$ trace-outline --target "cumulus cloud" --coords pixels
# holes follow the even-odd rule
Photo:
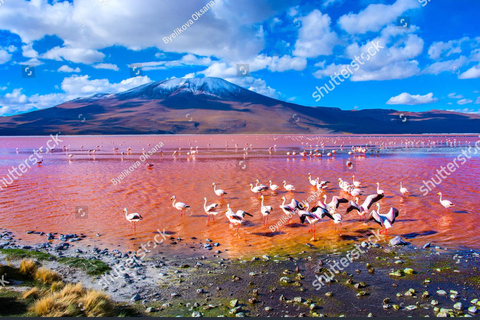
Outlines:
[[[339,18],[338,23],[340,27],[350,34],[363,34],[370,31],[379,31],[385,26],[397,20],[398,17],[408,10],[421,7],[418,0],[397,0],[394,4],[390,5],[380,4],[370,4],[368,7],[356,14],[352,13],[346,14]]]
[[[459,75],[458,79],[470,79],[479,78],[480,76],[480,64],[477,65],[472,67],[463,73]]]
[[[0,64],[3,64],[11,60],[12,55],[6,50],[0,49]]]
[[[458,53],[458,54],[462,52],[461,45],[464,42],[469,40],[468,36],[463,38],[458,40],[453,40],[446,42],[434,42],[430,47],[428,51],[428,54],[431,59],[437,59],[441,57],[449,57],[450,55]]]
[[[331,20],[328,14],[322,14],[319,10],[315,9],[308,15],[298,19],[301,21],[302,25],[300,29],[298,38],[295,44],[295,48],[293,54],[300,57],[313,58],[322,55],[327,55],[331,54],[334,46],[340,42],[335,32],[330,29]]]
[[[76,69],[70,67],[66,65],[62,65],[57,71],[59,72],[72,73],[79,73],[81,71],[79,67],[74,68]]]
[[[65,92],[48,94],[44,95],[36,94],[29,96],[25,95],[22,88],[13,89],[13,91],[0,97],[0,115],[5,116],[32,111],[55,106],[67,101],[80,97],[89,96],[98,93],[116,93],[124,91],[152,81],[151,79],[146,76],[130,78],[117,83],[110,83],[108,79],[90,79],[89,75],[81,76],[76,75],[65,78],[62,82],[61,89]]]
[[[109,63],[99,63],[92,66],[96,69],[104,69],[118,71],[119,69],[117,65]]]
[[[83,1],[25,1],[10,1],[9,6],[2,6],[0,13],[0,28],[19,35],[23,43],[31,43],[42,38],[46,35],[53,35],[63,40],[65,47],[74,49],[81,48],[94,50],[86,63],[100,62],[98,50],[113,46],[122,46],[135,50],[156,47],[163,51],[182,53],[187,52],[202,56],[215,56],[231,60],[246,59],[259,53],[265,46],[265,40],[260,32],[262,23],[292,6],[292,1],[282,0],[264,0],[218,1],[187,30],[174,39],[172,43],[166,43],[161,39],[172,34],[176,28],[180,27],[192,18],[192,14],[204,7],[208,3],[195,0],[182,0],[182,9],[178,12],[178,3],[167,1],[158,1],[140,0],[136,1],[124,0],[108,1],[102,6],[99,2]],[[72,53],[64,53],[64,59],[79,55]],[[50,53],[55,57],[61,56],[58,52]]]
[[[26,112],[42,109],[56,105],[57,105],[65,101],[65,95],[56,93],[43,95],[36,94],[29,97],[22,93],[23,89],[22,88],[18,88],[9,93],[6,93],[4,96],[0,96],[0,116],[6,116]]]
[[[387,102],[387,104],[392,105],[419,105],[433,103],[438,101],[438,99],[433,97],[433,93],[429,93],[425,95],[412,95],[406,92],[404,92],[397,96],[391,97]]]
[[[59,61],[64,60],[70,61],[76,63],[92,64],[93,63],[102,61],[105,56],[104,54],[96,50],[82,48],[60,47],[56,46],[40,56],[45,59],[50,59]]]
[[[80,76],[75,75],[65,78],[62,82],[61,87],[67,95],[68,100],[80,97],[88,96],[100,93],[116,93],[128,90],[135,87],[148,83],[153,81],[147,76],[139,76],[123,80],[118,83],[110,83],[108,79],[90,79],[90,76],[86,75]]]
[[[345,50],[346,57],[352,60],[360,61],[358,70],[354,70],[350,80],[355,81],[386,80],[399,79],[404,79],[421,73],[416,58],[422,53],[424,43],[422,39],[416,35],[394,26],[389,26],[382,30],[380,36],[362,45],[355,43],[350,44]],[[340,73],[341,69],[346,69],[351,64],[337,64],[333,63],[315,72],[314,76],[318,78],[329,77],[335,73]]]

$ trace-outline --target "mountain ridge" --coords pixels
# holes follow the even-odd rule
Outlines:
[[[83,98],[78,98],[53,107],[13,116],[0,118],[0,135],[6,136],[15,135],[49,134],[60,132],[64,134],[210,134],[257,133],[296,134],[348,133],[354,134],[449,133],[467,133],[478,132],[480,127],[480,115],[466,114],[437,110],[422,112],[405,112],[389,109],[342,110],[334,107],[308,107],[267,97],[234,84],[220,78],[177,78],[149,83],[115,94],[102,93]]]

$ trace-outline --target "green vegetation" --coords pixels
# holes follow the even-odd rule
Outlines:
[[[49,254],[43,252],[33,251],[21,249],[0,249],[0,253],[3,254],[7,255],[7,259],[12,260],[17,260],[27,258],[34,258],[40,260],[53,260],[56,258],[55,257]]]
[[[89,275],[94,276],[103,274],[112,269],[102,261],[94,259],[90,260],[79,258],[68,257],[66,258],[58,258],[58,262],[62,263],[74,268],[78,268],[85,271]]]

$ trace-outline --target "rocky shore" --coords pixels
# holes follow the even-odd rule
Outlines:
[[[41,260],[42,264],[62,275],[67,282],[82,282],[85,287],[104,291],[120,304],[127,305],[137,311],[139,315],[166,316],[284,316],[389,316],[393,317],[418,316],[476,316],[480,307],[480,254],[472,250],[453,250],[430,244],[417,248],[396,238],[393,244],[381,240],[343,268],[335,270],[335,275],[320,288],[313,285],[335,262],[341,261],[355,246],[351,244],[335,248],[326,248],[315,243],[299,243],[294,252],[267,252],[261,256],[252,256],[247,253],[241,258],[230,258],[227,246],[212,239],[185,239],[168,237],[155,248],[149,249],[146,255],[83,244],[84,235],[64,235],[35,232],[39,237],[39,245],[23,245],[20,236],[0,228],[0,264],[19,264],[18,257],[24,256]],[[182,255],[172,248],[182,246]],[[22,284],[10,284],[5,287],[17,286]],[[356,245],[367,246],[361,242]]]

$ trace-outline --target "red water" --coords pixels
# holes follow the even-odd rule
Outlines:
[[[310,136],[240,135],[230,136],[205,136],[116,136],[58,137],[63,140],[53,153],[43,154],[44,162],[41,166],[35,164],[6,188],[1,182],[7,175],[9,169],[22,163],[50,138],[44,137],[4,137],[0,140],[0,207],[0,227],[13,231],[23,241],[33,244],[45,242],[45,238],[38,235],[25,235],[26,230],[49,232],[86,234],[88,238],[82,242],[122,249],[135,250],[139,244],[153,240],[156,230],[165,230],[175,237],[206,239],[221,243],[220,249],[228,248],[231,255],[268,252],[272,249],[287,249],[309,242],[316,246],[341,244],[363,236],[366,230],[379,228],[372,222],[364,226],[355,212],[344,216],[342,237],[335,231],[333,223],[326,220],[316,225],[318,241],[311,241],[307,225],[300,225],[298,217],[275,233],[263,226],[259,195],[250,192],[249,185],[257,179],[265,185],[270,180],[281,186],[283,179],[296,187],[296,192],[265,193],[265,204],[275,207],[268,225],[275,224],[284,214],[279,207],[283,195],[289,201],[294,198],[300,201],[306,200],[316,191],[308,182],[307,174],[332,182],[327,190],[328,202],[334,194],[352,198],[339,190],[338,177],[351,182],[352,174],[362,183],[363,197],[375,193],[377,180],[387,196],[381,200],[383,214],[392,206],[400,210],[400,215],[393,228],[389,230],[389,236],[400,235],[419,245],[429,242],[455,247],[480,248],[479,239],[480,162],[479,153],[473,156],[425,197],[419,189],[423,181],[431,178],[441,166],[445,166],[461,153],[459,147],[469,143],[473,146],[479,136],[420,136]],[[224,215],[228,203],[235,210],[244,210],[254,215],[240,230],[240,238],[236,236]],[[160,142],[164,144],[163,155],[157,152],[116,185],[110,182],[141,157],[143,147],[147,152]],[[318,147],[321,151],[323,142],[326,153],[337,149],[336,156],[318,158],[286,155],[287,151],[300,151]],[[208,223],[203,208],[203,197],[208,197],[208,203],[217,202],[222,209],[214,222]],[[380,152],[361,156],[347,155],[351,145],[359,146],[368,144],[368,148],[379,148]],[[172,207],[170,199],[173,195],[192,207],[184,218]],[[124,215],[123,208],[128,208],[129,212],[139,212],[144,218],[134,231]],[[447,211],[439,203],[438,191],[455,204],[454,210]],[[212,182],[229,193],[222,200],[213,193]],[[399,186],[401,180],[412,194],[404,200],[400,195]],[[76,211],[77,206],[88,206],[88,214],[82,218]],[[193,156],[185,154],[197,145],[199,153]],[[131,145],[133,151],[122,160],[120,152],[126,152]],[[95,156],[89,155],[88,150],[100,146]],[[344,163],[349,159],[353,162],[353,169],[349,169]],[[155,165],[151,171],[146,169],[146,162]],[[182,148],[179,156],[172,156],[173,151]],[[244,157],[246,144],[252,147]],[[344,214],[346,206],[342,206],[337,212]],[[275,145],[270,155],[267,148]],[[71,162],[67,154],[73,154]]]

